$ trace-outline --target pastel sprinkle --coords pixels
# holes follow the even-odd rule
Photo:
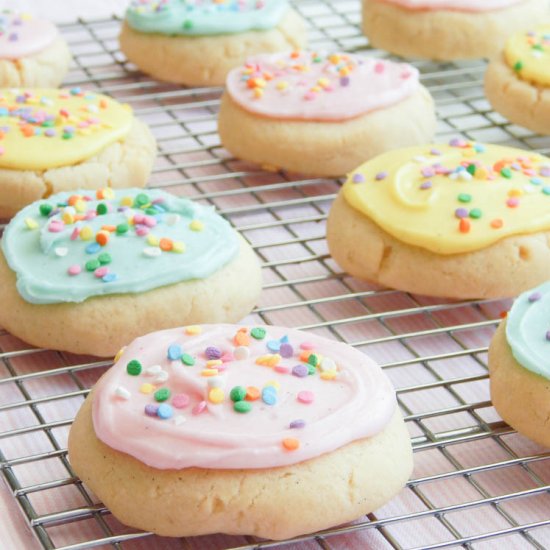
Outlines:
[[[352,177],[352,178],[353,183],[360,184],[358,183],[363,183],[366,181],[364,175],[363,175],[359,173],[355,173]]]
[[[309,371],[307,366],[302,364],[301,364],[294,366],[292,369],[292,374],[297,377],[302,378],[307,377]]]
[[[115,396],[119,398],[124,400],[128,400],[131,398],[131,394],[127,389],[122,386],[118,386],[115,390]]]
[[[300,441],[294,438],[286,438],[282,440],[282,444],[284,448],[285,449],[289,451],[293,451],[297,450],[300,446]]]
[[[538,301],[542,298],[542,294],[539,292],[535,292],[531,294],[530,294],[528,298],[528,301],[531,303]]]
[[[138,376],[142,371],[142,366],[140,362],[136,359],[132,359],[127,365],[126,369],[128,374],[134,376]]]
[[[297,419],[291,422],[290,421],[289,428],[292,429],[300,429],[304,428],[306,424],[305,420],[301,419]]]
[[[198,415],[202,413],[207,407],[207,402],[203,400],[198,403],[193,407],[192,412],[193,415]]]
[[[182,358],[183,352],[181,345],[174,343],[175,344],[171,344],[168,348],[167,356],[170,360],[174,361],[178,360]]]
[[[190,397],[188,395],[184,394],[178,394],[173,397],[171,402],[173,407],[180,409],[187,407],[190,401]]]
[[[307,390],[303,390],[297,393],[297,400],[301,403],[307,404],[311,404],[314,400],[315,397],[313,392]]]
[[[162,419],[168,419],[172,417],[173,415],[173,409],[169,404],[163,403],[158,407],[157,412],[157,416]]]
[[[154,404],[148,404],[144,406],[144,411],[146,415],[152,417],[156,417],[159,406]]]

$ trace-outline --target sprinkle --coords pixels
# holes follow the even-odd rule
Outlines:
[[[510,208],[514,208],[520,205],[520,200],[516,197],[512,197],[508,199],[507,198],[506,205]]]
[[[162,254],[162,250],[160,248],[154,247],[147,247],[143,249],[143,255],[150,258],[154,258],[158,257]]]
[[[237,360],[245,360],[249,358],[250,354],[250,352],[248,348],[244,346],[237,346],[233,352],[234,358]]]
[[[457,198],[459,202],[463,203],[467,203],[471,202],[472,198],[472,197],[470,194],[466,193],[460,193]]]
[[[207,405],[206,401],[203,400],[193,407],[192,412],[193,415],[197,415],[200,414],[206,409]]]
[[[300,441],[294,438],[286,438],[282,440],[282,444],[285,449],[289,451],[293,451],[298,449],[300,446]]]
[[[205,349],[205,355],[208,359],[212,360],[216,360],[221,358],[222,354],[221,350],[218,348],[214,346],[210,346]]]
[[[134,376],[138,376],[142,371],[142,366],[141,364],[138,360],[134,359],[127,364],[127,373],[130,375]]]
[[[171,393],[169,389],[167,388],[161,388],[156,391],[154,395],[154,399],[158,402],[163,402],[170,398]]]
[[[321,361],[320,368],[321,372],[335,371],[337,370],[337,366],[333,359],[329,358],[330,357],[326,357]]]
[[[462,233],[467,233],[471,230],[471,225],[469,220],[465,218],[461,218],[459,224],[459,231]]]
[[[247,390],[245,387],[241,386],[236,386],[231,389],[230,394],[230,399],[235,402],[244,400],[246,398],[247,394]]]
[[[249,412],[252,410],[252,406],[250,402],[246,401],[238,401],[233,403],[233,408],[235,412],[244,414]]]
[[[323,380],[334,380],[337,376],[338,375],[337,371],[324,371],[326,372],[321,372],[320,377]]]
[[[425,181],[420,185],[420,189],[422,190],[426,190],[432,188],[433,185],[431,181]]]
[[[383,180],[388,176],[388,172],[384,171],[377,173],[374,180],[379,181]]]
[[[208,396],[209,401],[215,404],[219,404],[223,402],[225,398],[225,395],[224,390],[218,387],[214,387],[216,388],[213,388],[209,391]]]
[[[161,369],[161,370],[154,379],[153,382],[156,384],[161,384],[167,381],[169,377],[168,372],[165,371]]]
[[[54,250],[55,255],[59,257],[64,257],[66,256],[68,252],[68,248],[64,247],[56,247]]]
[[[248,401],[255,401],[259,399],[261,394],[259,389],[253,386],[248,386],[246,389],[246,395],[245,399]]]
[[[248,346],[250,343],[250,338],[249,336],[246,328],[242,328],[237,331],[237,332],[234,337],[233,341],[236,346]]]
[[[185,333],[189,335],[198,335],[202,333],[202,329],[200,326],[196,325],[192,325],[185,328]]]
[[[503,220],[501,219],[495,219],[491,221],[490,226],[495,229],[499,229],[503,227]]]
[[[313,392],[305,390],[298,392],[297,396],[297,400],[302,403],[306,404],[310,404],[314,401],[314,397],[315,397]]]
[[[546,334],[546,340],[549,341],[550,341],[550,331],[547,331]]]
[[[155,376],[159,374],[162,370],[162,367],[159,365],[153,365],[151,366],[146,368],[144,374],[147,376]]]
[[[74,276],[75,276],[81,273],[82,269],[80,265],[74,264],[69,267],[67,271],[69,275]]]
[[[280,354],[283,358],[289,358],[293,356],[294,351],[292,345],[291,345],[287,343],[282,343],[284,344],[281,344],[279,352]]]
[[[209,388],[215,388],[213,387],[219,388],[224,387],[226,382],[224,374],[219,376],[209,377],[207,381],[207,384]]]
[[[125,388],[121,386],[118,386],[115,390],[115,396],[124,400],[129,400],[131,397],[131,393]]]
[[[195,363],[195,359],[190,355],[186,353],[183,353],[181,359],[182,363],[188,366],[193,366]]]
[[[366,181],[364,175],[359,173],[355,173],[352,177],[352,182],[357,184],[362,183],[363,183]]]
[[[163,403],[158,407],[157,412],[157,416],[162,419],[168,419],[172,417],[173,415],[173,410],[171,406],[169,404]]]
[[[262,340],[265,338],[266,334],[266,330],[260,327],[256,327],[251,330],[251,336],[256,339],[258,340]]]
[[[533,303],[540,300],[542,298],[542,294],[539,292],[535,292],[531,294],[530,294],[528,298],[529,303]]]
[[[172,399],[172,406],[178,409],[182,409],[188,406],[189,402],[190,402],[190,398],[188,395],[184,394],[176,394]]]
[[[145,405],[144,411],[146,415],[152,417],[156,417],[159,406],[154,404],[149,404]]]
[[[52,211],[53,210],[53,206],[50,204],[46,203],[42,203],[39,207],[39,211],[42,216],[48,216]]]
[[[475,208],[471,210],[469,214],[470,218],[475,219],[480,219],[482,216],[482,210],[478,208]]]
[[[189,225],[189,228],[193,231],[202,231],[204,228],[204,223],[198,220],[192,220]]]
[[[291,422],[290,421],[289,428],[292,429],[301,429],[305,427],[306,423],[303,419],[298,419]]]
[[[215,376],[219,373],[218,369],[203,369],[201,372],[201,376],[206,377]]]
[[[264,388],[261,393],[262,401],[267,405],[272,406],[276,404],[277,402],[277,395],[276,390],[271,386],[267,386],[269,387]]]
[[[147,394],[149,394],[153,392],[155,388],[156,387],[152,384],[148,383],[145,383],[141,385],[139,389],[140,393]]]
[[[183,352],[181,345],[174,343],[169,346],[168,349],[167,355],[168,359],[172,360],[173,361],[181,359]]]
[[[468,217],[469,213],[469,212],[467,209],[463,208],[457,208],[455,211],[455,217],[460,219]]]
[[[297,377],[302,378],[307,377],[309,372],[307,366],[302,364],[301,364],[294,366],[292,369],[292,374]]]
[[[271,340],[267,342],[267,348],[271,351],[275,353],[279,351],[281,346],[281,342],[278,340]]]

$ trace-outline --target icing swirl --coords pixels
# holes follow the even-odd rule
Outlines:
[[[431,0],[378,0],[387,3],[395,4],[413,10],[442,10],[472,12],[479,12],[492,11],[507,8],[523,2],[524,0]]]
[[[0,167],[15,170],[44,170],[61,166],[73,165],[91,157],[112,143],[124,138],[129,131],[133,120],[132,109],[127,105],[123,105],[104,95],[84,91],[77,87],[68,90],[58,89],[0,90]]]
[[[42,19],[34,18],[27,14],[20,14],[7,11],[0,13],[0,59],[6,59],[13,60],[25,57],[41,52],[51,44],[58,36],[57,28],[51,22]]]
[[[504,54],[507,63],[522,80],[530,81],[543,86],[550,86],[550,25],[547,24],[530,31],[523,31],[516,33],[509,38],[505,47]]]
[[[532,290],[525,292],[517,298],[508,314],[506,324],[506,337],[515,359],[525,368],[536,374],[550,380],[550,281]]]
[[[133,0],[126,13],[126,20],[131,27],[140,32],[187,36],[232,34],[255,30],[268,30],[276,27],[279,23],[288,9],[288,2],[284,0]]]
[[[158,190],[124,189],[115,191],[108,188],[94,192],[79,191],[72,193],[60,193],[27,206],[14,217],[4,231],[2,249],[8,264],[17,276],[17,290],[26,301],[37,304],[68,302],[81,302],[92,296],[123,293],[138,293],[180,281],[205,278],[218,270],[237,255],[239,247],[237,234],[226,221],[209,208]]]
[[[268,468],[297,463],[334,450],[355,440],[375,435],[383,429],[395,411],[396,404],[394,391],[387,377],[371,359],[349,346],[295,330],[269,326],[240,328],[234,325],[205,325],[156,332],[137,339],[126,348],[113,366],[95,386],[93,398],[93,422],[97,437],[112,448],[131,455],[147,465],[161,469],[179,469],[191,467],[223,469]]]
[[[350,175],[343,188],[344,197],[351,206],[370,218],[385,231],[403,242],[427,249],[438,254],[456,254],[482,249],[508,236],[526,233],[533,233],[550,230],[550,159],[541,155],[507,147],[474,143],[456,139],[449,144],[408,148],[382,154],[363,165]]]
[[[340,121],[356,117],[371,111],[389,106],[403,100],[413,94],[419,87],[419,74],[415,68],[407,64],[363,57],[347,53],[321,54],[302,51],[301,52],[266,54],[251,57],[244,66],[230,71],[227,80],[227,90],[232,99],[247,111],[272,118],[323,121]]]

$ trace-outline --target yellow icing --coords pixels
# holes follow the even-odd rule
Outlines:
[[[550,230],[550,159],[541,155],[512,148],[453,140],[450,145],[438,145],[408,148],[386,153],[364,164],[350,175],[343,188],[344,197],[348,203],[398,240],[444,255],[469,252],[487,247],[507,236]]]
[[[91,157],[109,145],[124,138],[130,129],[133,117],[130,107],[119,103],[104,95],[88,92],[82,92],[78,87],[70,90],[46,89],[16,90],[0,90],[0,168],[19,170],[40,170],[76,164]]]
[[[510,37],[506,45],[504,54],[507,63],[516,73],[520,78],[543,86],[550,86],[550,25],[542,25],[531,31],[523,31],[516,33]]]

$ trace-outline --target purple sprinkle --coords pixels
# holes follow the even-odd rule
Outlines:
[[[539,173],[541,176],[546,177],[550,177],[550,167],[548,166],[544,166],[540,169]]]
[[[422,175],[427,178],[429,177],[433,177],[435,174],[435,172],[433,168],[431,167],[424,167],[421,171]]]
[[[16,33],[11,33],[9,36],[9,41],[14,42],[18,40],[18,34]]]
[[[306,423],[305,422],[303,419],[298,419],[291,422],[290,421],[289,428],[292,429],[299,429],[304,428]]]
[[[516,171],[517,171],[521,170],[521,166],[517,163],[513,163],[512,165],[511,163],[511,168]]]
[[[221,350],[219,348],[212,346],[210,346],[206,348],[205,353],[206,357],[210,360],[216,360],[221,358],[222,354]]]
[[[452,147],[462,147],[464,143],[463,142],[460,138],[454,138],[450,140],[449,145]]]
[[[541,299],[542,297],[541,293],[539,292],[534,292],[528,297],[528,301],[531,303],[535,302]]]
[[[433,148],[432,150],[431,148],[430,154],[436,156],[440,156],[442,154],[440,150]]]
[[[350,82],[350,78],[346,76],[340,78],[340,84],[342,87],[346,87],[349,86]]]
[[[424,190],[429,189],[432,187],[432,182],[430,181],[425,181],[420,185],[420,189]]]
[[[546,340],[550,341],[550,331],[547,331],[546,334]]]
[[[301,364],[293,367],[292,372],[293,375],[300,378],[307,377],[309,373],[309,368],[305,365]]]
[[[455,211],[455,216],[460,219],[461,218],[465,218],[469,216],[469,212],[468,209],[464,208],[457,208]]]
[[[154,404],[146,404],[145,407],[144,411],[147,416],[156,417],[158,409],[158,405]]]
[[[47,136],[50,137],[54,137],[56,134],[54,129],[48,129],[43,133]]]
[[[284,358],[291,358],[294,352],[292,345],[291,345],[287,343],[282,343],[279,350],[280,355]]]
[[[375,178],[378,181],[385,179],[388,175],[389,174],[385,171],[378,173]]]
[[[364,183],[365,181],[365,177],[361,174],[357,173],[353,175],[352,179],[353,183]]]

